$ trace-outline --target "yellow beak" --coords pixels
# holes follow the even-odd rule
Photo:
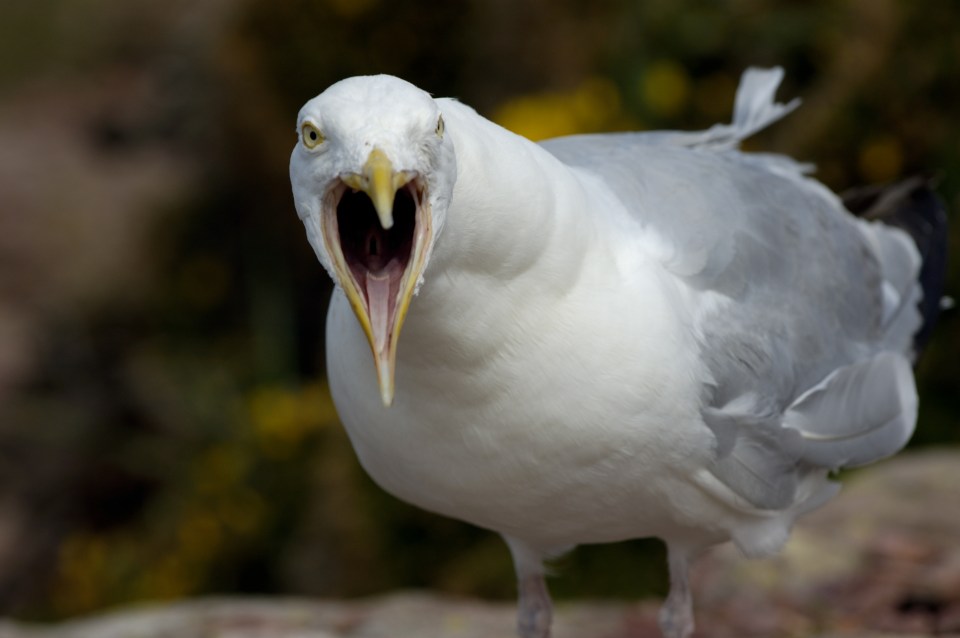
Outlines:
[[[393,225],[393,205],[396,191],[413,179],[410,173],[403,171],[395,171],[391,162],[385,152],[375,147],[371,152],[360,174],[348,174],[341,179],[350,187],[364,192],[370,197],[384,230],[390,230]]]
[[[416,188],[412,188],[416,205],[415,221],[410,255],[399,255],[403,262],[402,275],[391,269],[371,271],[363,267],[350,268],[344,255],[339,233],[336,210],[326,211],[323,217],[323,234],[339,280],[370,345],[373,354],[382,401],[388,408],[392,403],[394,396],[396,353],[399,334],[417,283],[425,264],[426,248],[429,244],[432,231],[428,206],[425,195]],[[415,177],[414,173],[395,170],[386,153],[378,148],[373,148],[360,172],[341,176],[341,181],[349,187],[367,194],[373,205],[382,228],[388,234],[394,226],[393,206],[398,190],[408,185]],[[395,290],[395,297],[390,295],[390,290]],[[396,228],[393,232],[406,232]],[[409,224],[400,226],[408,229]]]

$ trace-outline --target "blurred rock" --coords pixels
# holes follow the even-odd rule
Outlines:
[[[415,592],[406,592],[376,598],[347,602],[268,599],[244,600],[200,600],[164,606],[143,607],[88,619],[72,621],[53,628],[0,623],[0,638],[347,638],[423,638],[437,636],[448,638],[512,638],[515,609],[513,603],[488,603]],[[601,603],[560,604],[554,638],[653,638],[659,635],[655,623],[656,605],[648,603],[640,605]]]
[[[782,553],[772,559],[753,561],[742,560],[731,546],[720,547],[700,563],[695,586],[699,605],[719,626],[738,627],[736,632],[710,635],[774,635],[762,628],[793,628],[789,635],[809,635],[819,631],[839,631],[854,628],[898,634],[960,635],[960,548],[956,541],[960,534],[960,453],[952,449],[931,449],[902,455],[844,477],[844,491],[824,508],[802,519]]]
[[[847,477],[844,493],[823,509],[803,520],[781,556],[763,561],[741,560],[731,548],[723,547],[704,558],[696,570],[695,589],[699,637],[799,636],[880,638],[884,636],[960,636],[960,550],[954,540],[960,535],[960,511],[956,506],[960,488],[960,450],[931,450],[907,454]],[[490,603],[431,594],[406,592],[354,601],[287,599],[211,599],[141,607],[50,626],[0,623],[0,638],[390,638],[437,636],[448,638],[512,637],[515,608],[513,602]],[[657,602],[559,602],[554,638],[653,638],[659,635],[656,626]]]

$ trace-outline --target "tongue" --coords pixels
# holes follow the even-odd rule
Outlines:
[[[367,296],[369,316],[375,345],[379,351],[387,346],[387,335],[389,330],[390,314],[391,279],[388,268],[378,273],[367,271],[365,285]]]

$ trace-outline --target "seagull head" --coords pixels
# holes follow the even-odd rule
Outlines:
[[[297,119],[298,140],[291,157],[290,174],[296,208],[314,251],[337,285],[344,291],[368,339],[373,354],[382,400],[387,407],[392,403],[397,342],[410,303],[418,287],[446,215],[456,176],[456,160],[440,109],[430,95],[406,81],[384,75],[350,78],[336,83],[304,105]]]

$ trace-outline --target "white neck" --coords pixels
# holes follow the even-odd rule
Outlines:
[[[456,152],[458,175],[446,222],[436,245],[425,279],[425,289],[447,269],[484,276],[505,282],[515,282],[526,273],[536,270],[540,284],[549,287],[567,285],[574,279],[587,245],[595,236],[590,219],[581,213],[586,209],[582,188],[568,168],[539,146],[476,115],[470,108],[453,101],[443,100],[442,105]]]
[[[407,374],[413,374],[411,365],[442,365],[468,371],[484,364],[484,358],[508,348],[510,342],[528,339],[577,285],[583,285],[583,273],[603,261],[604,250],[589,250],[599,239],[595,219],[589,216],[582,184],[568,168],[543,149],[477,116],[469,108],[453,102],[442,102],[448,134],[452,135],[457,159],[458,177],[442,231],[438,237],[420,289],[413,301],[399,341],[398,357]],[[594,255],[589,265],[584,262],[586,254]]]

